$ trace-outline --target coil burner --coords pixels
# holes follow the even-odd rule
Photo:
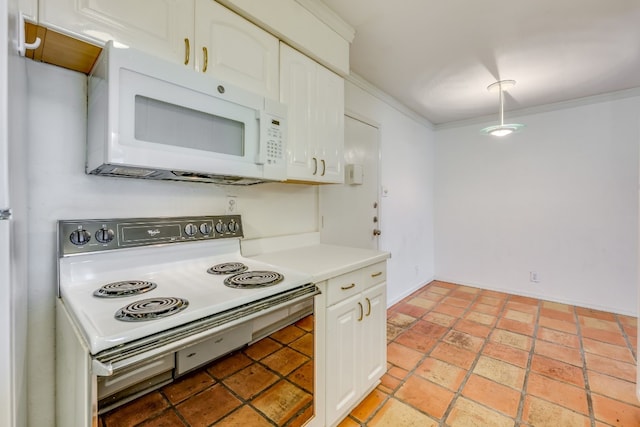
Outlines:
[[[93,294],[94,296],[106,298],[115,298],[141,294],[153,290],[158,286],[155,283],[146,281],[134,280],[132,281],[122,281],[109,283],[96,290]]]
[[[177,313],[187,308],[189,302],[185,299],[173,297],[157,297],[136,301],[118,310],[115,314],[115,318],[118,320],[134,322],[152,320],[169,316]]]
[[[284,280],[284,276],[279,273],[271,271],[246,271],[248,272],[239,273],[229,277],[225,278],[224,283],[227,286],[234,288],[248,289],[255,288],[265,287],[274,285]]]
[[[216,275],[222,275],[233,274],[243,272],[249,268],[245,264],[238,262],[227,262],[225,263],[218,264],[211,267],[207,270],[208,273]]]

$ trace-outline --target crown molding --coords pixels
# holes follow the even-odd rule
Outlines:
[[[310,12],[343,38],[350,44],[351,44],[355,36],[355,29],[344,20],[324,3],[318,0],[294,0],[299,4]]]
[[[403,114],[422,124],[430,129],[434,129],[434,125],[424,117],[409,108],[390,95],[375,86],[357,74],[352,71],[346,78],[346,80],[373,96],[379,99]]]

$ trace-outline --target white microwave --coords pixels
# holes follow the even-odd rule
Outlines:
[[[153,179],[207,182],[245,185],[268,181],[281,181],[286,179],[286,160],[287,110],[285,105],[208,76],[130,48],[119,48],[108,42],[88,77],[87,174]]]

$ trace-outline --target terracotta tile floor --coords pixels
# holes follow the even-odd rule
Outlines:
[[[339,426],[400,427],[404,426],[491,427],[511,426],[534,427],[571,427],[640,426],[640,404],[635,396],[637,332],[636,318],[435,281],[388,309],[388,370],[381,383]]]
[[[98,425],[102,427],[152,426],[156,427],[183,426],[195,427],[206,426],[240,426],[244,427],[301,426],[310,418],[313,412],[313,316],[308,316],[292,325],[278,331],[252,345],[188,374],[172,383],[109,412],[100,417]]]
[[[640,426],[640,405],[635,396],[637,321],[631,317],[435,281],[388,309],[388,369],[379,386],[341,423],[340,427],[363,426],[379,427],[430,426],[463,427],[573,427]],[[100,426],[300,426],[313,412],[311,395],[313,371],[310,358],[312,319],[307,318],[244,350],[195,372],[176,383],[149,394],[102,417]],[[279,403],[284,395],[289,403],[283,407]]]

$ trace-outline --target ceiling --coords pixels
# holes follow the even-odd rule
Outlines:
[[[508,122],[508,111],[627,89],[640,86],[640,0],[324,0],[327,5],[356,30],[350,53],[351,70],[433,123],[438,124],[496,114],[498,110],[498,93],[487,91],[486,87],[497,80],[512,79],[518,83],[505,94],[505,115]]]

